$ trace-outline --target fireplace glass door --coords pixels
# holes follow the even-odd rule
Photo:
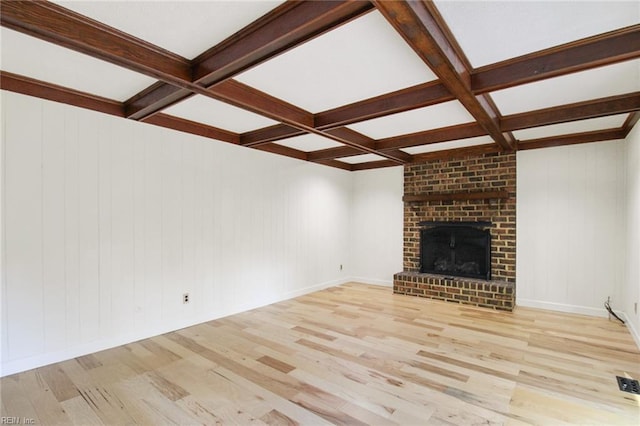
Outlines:
[[[489,230],[471,226],[437,226],[421,230],[421,272],[450,276],[467,277],[491,280],[491,261],[490,256],[491,252],[490,235]]]

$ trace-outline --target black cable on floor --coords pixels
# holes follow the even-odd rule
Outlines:
[[[625,324],[625,321],[623,320],[615,314],[610,306],[609,301],[605,301],[604,304],[604,305],[608,312],[612,315],[623,324]]]

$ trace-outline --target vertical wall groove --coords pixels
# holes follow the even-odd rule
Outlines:
[[[351,173],[171,131],[13,93],[3,93],[3,169],[2,173],[3,197],[3,292],[2,367],[3,375],[170,331],[342,282],[347,276],[336,267],[348,257]],[[189,291],[191,303],[182,305],[182,292]]]

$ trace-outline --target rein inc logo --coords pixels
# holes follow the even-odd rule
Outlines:
[[[26,417],[17,417],[4,416],[0,417],[0,425],[32,425],[36,424],[35,419]]]

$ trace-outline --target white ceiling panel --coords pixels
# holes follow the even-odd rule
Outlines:
[[[382,16],[379,12],[374,11],[252,69],[238,76],[238,80],[315,113],[436,79],[434,75]]]
[[[492,143],[494,142],[489,136],[482,136],[480,137],[469,138],[461,140],[450,141],[414,147],[404,148],[401,150],[411,154],[417,154],[451,149],[467,147]]]
[[[252,68],[237,76],[239,81],[311,112],[316,113],[435,80],[436,76],[376,9]],[[475,68],[490,64],[640,23],[640,0],[435,0],[437,7]],[[184,57],[193,58],[223,41],[281,4],[285,0],[77,0],[54,0],[64,7]],[[0,31],[0,68],[4,71],[122,102],[155,83],[156,79],[3,27]],[[618,95],[632,95],[640,91],[640,58],[493,92],[491,96],[503,116]],[[475,120],[458,100],[447,102],[348,125],[351,129],[377,140],[474,122]],[[241,134],[279,123],[274,120],[202,95],[194,95],[162,111],[167,114]],[[628,114],[515,131],[515,138],[526,140],[621,127]],[[307,153],[345,145],[313,133],[275,142]],[[493,143],[489,136],[484,136],[403,149],[407,153],[416,154]],[[365,153],[340,160],[352,164],[386,159],[381,156]],[[616,105],[609,102],[606,107],[613,112]]]
[[[210,0],[206,1],[55,1],[60,5],[81,14],[104,23],[119,30],[150,42],[167,50],[189,59],[193,58],[217,44],[279,5],[282,1],[253,0],[249,1],[229,1]]]
[[[109,63],[2,27],[0,31],[1,65],[3,71],[9,72],[100,96],[114,100],[123,101],[128,99],[135,94],[154,83],[156,80]]]
[[[387,160],[387,158],[373,154],[364,154],[362,155],[353,156],[349,157],[339,158],[337,160],[347,163],[352,164],[358,164],[368,162],[383,160]]]
[[[436,6],[471,63],[475,68],[598,34],[640,23],[640,3],[635,1],[468,1],[436,0]]]
[[[467,110],[457,101],[452,101],[444,103],[400,113],[365,121],[347,126],[374,139],[380,139],[394,136],[470,122],[474,120]]]
[[[206,124],[223,129],[238,133],[241,133],[276,124],[277,122],[268,118],[204,96],[196,95],[164,110],[167,114]]]
[[[593,99],[639,91],[640,87],[640,59],[617,64],[536,82],[494,92],[490,94],[503,115],[507,115]]]
[[[330,139],[314,134],[307,134],[279,141],[275,143],[299,150],[307,152],[342,146],[342,144]]]
[[[619,114],[621,115],[610,116],[551,125],[516,131],[512,132],[518,140],[524,140],[541,138],[593,131],[620,128],[623,124],[628,116],[628,114]]]

